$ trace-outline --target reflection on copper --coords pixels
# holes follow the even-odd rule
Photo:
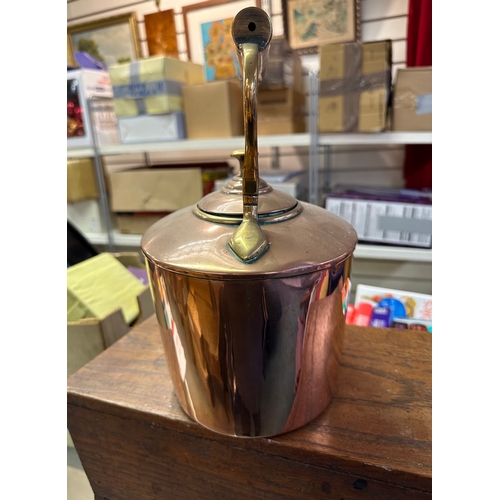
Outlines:
[[[149,263],[148,268],[151,286],[160,322],[162,340],[177,396],[186,413],[201,424],[219,433],[238,436],[268,436],[280,434],[302,426],[321,412],[331,400],[340,359],[344,330],[344,317],[342,309],[342,292],[350,263],[338,267],[289,278],[252,280],[208,280],[176,274]]]

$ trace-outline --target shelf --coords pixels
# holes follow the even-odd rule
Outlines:
[[[68,149],[67,152],[67,158],[80,158],[93,157],[94,155],[94,149],[92,148],[80,148],[78,149]]]
[[[363,244],[358,244],[354,253],[354,258],[363,259],[394,260],[402,261],[425,262],[432,262],[432,249],[422,248],[399,247],[383,246]]]
[[[244,148],[244,137],[236,137],[205,139],[189,139],[177,141],[148,143],[110,145],[98,147],[99,153],[104,156],[137,153],[178,151],[212,150],[225,149],[231,151]],[[432,132],[381,132],[383,133],[351,134],[319,134],[317,143],[322,146],[364,145],[417,144],[432,144]],[[311,145],[311,136],[307,133],[299,134],[277,135],[260,136],[258,140],[259,147],[307,147]],[[91,148],[84,148],[80,149],[67,149],[68,158],[76,158],[93,156],[95,151]]]
[[[100,146],[97,151],[101,156],[154,152],[209,150],[227,150],[229,155],[232,151],[244,148],[244,136],[235,137],[193,140],[189,139],[179,141]],[[378,145],[432,144],[432,132],[380,132],[382,133],[322,134],[318,135],[317,144],[321,146]],[[354,258],[422,262],[432,262],[432,250],[406,247],[398,247],[358,244],[354,253]],[[259,147],[310,147],[312,143],[312,136],[308,133],[300,134],[259,136]],[[141,235],[129,235],[113,231],[113,237],[115,246],[140,247]],[[95,233],[86,235],[91,243],[97,245],[108,245],[108,233]],[[94,152],[92,148],[68,150],[68,158],[76,158],[93,156]]]
[[[399,144],[403,145],[410,144],[432,144],[432,132],[383,132],[379,133],[370,133],[348,134],[339,133],[337,134],[318,134],[318,144],[326,146],[329,145],[335,146],[350,145],[377,145]]]
[[[99,153],[104,156],[109,155],[114,155],[136,153],[178,151],[211,150],[226,149],[231,152],[235,150],[244,148],[244,136],[234,137],[206,139],[188,139],[178,141],[121,145],[103,146],[99,147]],[[310,134],[302,134],[274,135],[258,137],[258,143],[259,147],[310,146]]]
[[[361,259],[395,260],[402,261],[425,262],[432,262],[432,250],[415,248],[382,246],[362,244],[358,244],[354,253],[354,258]],[[119,246],[140,247],[141,235],[124,234],[117,232],[113,232],[115,246]],[[91,234],[86,234],[87,239],[93,244],[98,245],[104,245],[108,244],[108,238],[106,233],[93,233]]]

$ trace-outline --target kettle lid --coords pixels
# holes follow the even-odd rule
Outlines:
[[[198,202],[194,209],[194,214],[201,218],[215,223],[236,224],[241,223],[243,216],[243,181],[242,176],[244,151],[235,151],[231,156],[240,159],[240,172],[230,180],[221,190],[208,194]],[[302,210],[302,206],[295,198],[279,190],[275,190],[263,179],[259,178],[258,193],[258,219],[261,223],[280,222],[297,216]]]

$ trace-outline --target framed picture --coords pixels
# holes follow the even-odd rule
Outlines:
[[[67,66],[70,67],[76,67],[77,65],[75,60],[74,57],[71,44],[69,34],[67,37]]]
[[[149,56],[162,55],[173,58],[179,58],[175,21],[175,14],[173,9],[160,11],[154,13],[145,15],[144,20]]]
[[[317,53],[319,46],[334,43],[360,41],[360,0],[282,0],[282,7],[285,36],[291,48],[300,54]]]
[[[240,77],[240,70],[235,46],[231,34],[232,21],[235,15],[244,8],[252,6],[262,7],[260,0],[210,0],[199,3],[182,7],[188,54],[189,61],[204,65],[206,81],[222,80]]]
[[[77,52],[86,52],[93,57],[104,63],[107,67],[114,64],[125,62],[135,61],[141,58],[140,43],[136,16],[134,12],[124,14],[67,27],[69,51],[68,60]]]

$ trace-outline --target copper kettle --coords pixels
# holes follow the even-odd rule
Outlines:
[[[263,76],[272,33],[271,21],[265,11],[249,6],[234,17],[232,33],[242,65],[245,151],[232,154],[240,160],[241,170],[224,188],[201,199],[197,205],[174,212],[150,227],[142,237],[141,247],[146,259],[152,293],[167,361],[178,399],[186,413],[203,426],[222,434],[248,437],[277,435],[302,426],[322,412],[332,399],[342,348],[352,255],[357,241],[355,230],[345,221],[322,208],[296,199],[272,188],[259,178],[257,138],[257,86]]]

